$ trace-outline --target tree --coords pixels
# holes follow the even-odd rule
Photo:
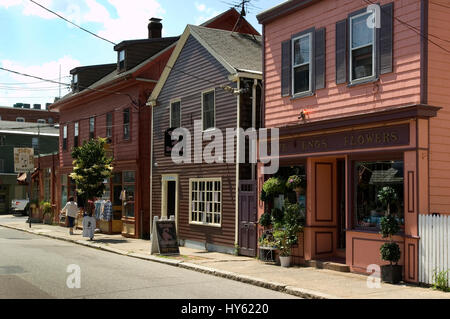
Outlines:
[[[105,190],[104,180],[111,177],[113,169],[112,164],[113,158],[107,157],[105,150],[105,146],[107,143],[106,139],[102,138],[92,139],[88,142],[84,142],[82,146],[73,149],[72,154],[74,168],[73,169],[73,173],[69,175],[75,182],[78,195],[82,196],[86,200],[92,200],[97,197],[101,197]]]

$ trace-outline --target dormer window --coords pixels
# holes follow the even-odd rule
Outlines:
[[[123,70],[125,67],[125,50],[121,50],[120,52],[119,50],[119,55],[118,60],[119,60],[118,64],[119,66],[119,70]]]
[[[74,74],[73,77],[72,82],[72,86],[73,90],[77,90],[78,88],[78,74]]]

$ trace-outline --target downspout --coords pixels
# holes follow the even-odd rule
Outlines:
[[[252,128],[256,129],[256,92],[258,81],[257,79],[254,79],[254,82],[252,90]],[[252,163],[251,168],[252,166],[251,177],[252,181],[255,181],[255,163]]]
[[[152,206],[153,190],[152,185],[153,187],[153,106],[149,106],[151,107],[151,124],[150,131],[151,129],[150,135],[151,143],[150,148],[151,146],[150,153],[150,239],[152,239],[152,228],[153,218],[152,214],[153,210]]]
[[[239,169],[240,163],[239,159],[240,155],[239,148],[240,150],[240,140],[239,136],[240,122],[240,103],[241,97],[239,93],[237,96],[237,129],[236,133],[237,133],[236,161],[236,173],[235,206],[236,217],[235,224],[235,246],[239,244]],[[240,79],[241,78],[237,77],[237,91],[240,92]]]

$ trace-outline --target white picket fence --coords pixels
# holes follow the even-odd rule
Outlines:
[[[449,270],[450,268],[450,256],[449,252],[450,248],[450,216],[419,215],[419,234],[420,238],[419,251],[419,281],[422,283],[433,284],[433,275],[436,269],[437,272]]]

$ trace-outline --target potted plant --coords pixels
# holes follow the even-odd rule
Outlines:
[[[43,223],[50,224],[52,224],[53,215],[52,204],[46,201],[42,201],[40,204],[40,207],[42,211],[43,215]]]
[[[382,281],[387,282],[392,284],[396,284],[402,280],[402,266],[397,264],[401,256],[400,248],[398,244],[394,242],[392,237],[400,230],[399,224],[396,218],[392,215],[388,215],[381,218],[380,224],[381,228],[381,233],[383,238],[389,238],[389,242],[383,244],[380,249],[380,252],[382,260],[390,262],[390,265],[381,265],[381,277]]]
[[[268,212],[264,212],[266,213],[262,214],[260,218],[258,223],[259,223],[262,227],[267,228],[272,224],[271,216]]]
[[[271,177],[263,184],[263,188],[262,190],[266,199],[267,200],[272,199],[278,195],[284,193],[284,186],[281,180],[277,177]]]
[[[379,201],[386,206],[387,210],[386,211],[386,216],[390,215],[390,205],[397,201],[398,196],[394,189],[395,188],[389,187],[391,186],[386,186],[379,190],[379,191],[377,195]]]
[[[298,233],[302,231],[304,223],[304,219],[301,214],[300,209],[301,208],[298,203],[292,204],[287,201],[286,200],[284,208],[285,211],[281,221],[279,222],[274,222],[274,229],[273,235],[275,240],[276,246],[279,251],[280,263],[282,267],[289,267],[291,262],[291,249],[293,245],[297,243],[298,239]]]
[[[288,189],[296,191],[297,197],[303,192],[303,179],[298,175],[292,175],[287,179],[286,186]]]

